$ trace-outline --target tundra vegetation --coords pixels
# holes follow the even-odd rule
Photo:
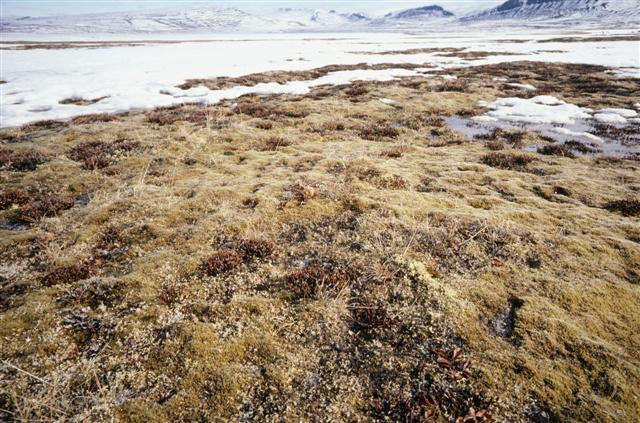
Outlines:
[[[640,164],[636,157],[610,157],[579,143],[561,145],[530,132],[500,130],[471,141],[447,126],[444,116],[482,114],[477,101],[527,93],[492,78],[497,76],[538,87],[539,91],[585,107],[630,107],[638,97],[638,80],[611,77],[598,67],[520,62],[447,71],[459,77],[457,81],[419,77],[315,89],[306,96],[248,96],[214,106],[188,105],[117,115],[90,115],[63,122],[48,121],[1,131],[0,170],[0,419],[22,421],[490,421],[633,421],[640,410]],[[228,85],[229,80],[193,81],[187,85]],[[279,78],[273,74],[247,79]]]

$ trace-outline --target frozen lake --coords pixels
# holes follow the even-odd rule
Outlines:
[[[214,92],[204,89],[182,92],[174,87],[188,79],[221,76],[238,76],[271,70],[304,70],[332,64],[383,63],[409,63],[446,67],[469,66],[518,60],[549,61],[603,65],[628,75],[639,76],[640,51],[636,41],[563,42],[537,42],[545,39],[574,36],[603,36],[603,31],[572,33],[547,31],[530,33],[446,33],[405,34],[377,33],[233,35],[143,36],[120,35],[71,37],[55,36],[41,37],[13,34],[2,41],[0,76],[0,126],[11,127],[42,119],[63,119],[88,113],[115,112],[188,102],[212,103],[252,92],[268,93],[273,92],[302,93],[319,81],[285,84],[266,84],[257,88],[239,87]],[[446,47],[463,48],[467,51],[497,52],[484,58],[473,60],[430,53],[373,55],[368,53],[374,52]],[[327,83],[344,83],[358,79],[387,79],[406,75],[399,69],[376,73],[358,72],[327,76]],[[32,41],[95,42],[67,48],[23,48]],[[71,98],[104,99],[89,105],[59,104],[61,100]],[[99,44],[107,41],[114,44]]]

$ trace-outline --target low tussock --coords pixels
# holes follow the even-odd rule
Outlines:
[[[562,144],[549,144],[551,145],[546,145],[538,148],[537,151],[540,154],[557,156],[571,158],[575,158],[575,154],[573,152],[570,147]]]
[[[603,207],[608,210],[613,212],[617,212],[625,216],[640,216],[640,200],[628,199],[622,200],[616,200],[605,203]]]
[[[364,139],[375,141],[380,140],[387,138],[396,138],[400,135],[400,131],[396,128],[387,123],[375,123],[375,124],[361,128],[359,132],[360,137]]]
[[[204,125],[215,118],[214,117],[208,108],[196,108],[192,106],[173,106],[175,107],[158,108],[148,113],[145,118],[147,122],[162,125],[171,125],[180,122],[186,122],[198,125]]]
[[[250,238],[246,238],[232,243],[227,247],[219,249],[205,259],[201,267],[204,272],[210,276],[215,276],[233,271],[237,269],[243,264],[249,264],[257,260],[261,260],[269,257],[273,254],[275,247],[274,241]]]
[[[0,147],[0,170],[6,169],[23,172],[32,171],[36,170],[37,167],[47,161],[48,157],[43,154],[33,150],[21,151],[16,151]]]
[[[22,205],[28,202],[31,198],[29,194],[25,191],[21,189],[10,189],[0,194],[0,210],[4,210],[14,205]]]
[[[525,153],[512,153],[492,152],[481,157],[481,162],[489,166],[507,170],[521,170],[526,169],[527,165],[535,161],[534,157]]]
[[[36,222],[45,217],[52,217],[57,215],[62,211],[72,208],[75,204],[75,199],[70,196],[46,195],[35,199],[31,199],[25,204],[21,206],[19,210],[18,219],[29,223]]]
[[[281,137],[269,137],[261,142],[258,147],[258,151],[275,151],[282,147],[286,147],[291,145],[291,142]]]
[[[71,121],[72,124],[79,125],[89,124],[96,123],[102,123],[114,121],[118,119],[115,115],[104,113],[98,114],[90,114],[74,117]]]
[[[357,281],[360,275],[359,270],[352,267],[347,267],[331,261],[327,262],[318,261],[309,264],[302,268],[292,270],[285,276],[284,281],[286,287],[296,298],[305,299],[316,298],[321,292],[327,295],[337,295],[341,290],[346,288]]]
[[[69,151],[68,156],[73,160],[81,163],[83,168],[87,170],[94,170],[104,168],[108,166],[115,160],[116,156],[126,154],[140,147],[139,141],[129,141],[122,139],[112,143],[108,143],[101,141],[90,141],[82,143],[74,147]]]
[[[58,268],[46,274],[42,280],[42,284],[47,287],[62,284],[72,283],[81,280],[89,278],[94,270],[92,266],[84,264],[77,264],[73,265]]]

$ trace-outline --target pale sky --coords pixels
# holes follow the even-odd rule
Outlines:
[[[305,8],[334,9],[340,11],[356,11],[377,14],[388,11],[437,4],[455,13],[462,13],[477,9],[492,7],[506,0],[436,0],[428,1],[384,0],[333,0],[327,1],[305,0],[278,1],[274,0],[167,0],[0,0],[0,17],[7,16],[39,16],[110,12],[137,11],[152,10],[184,6],[206,6],[235,7],[247,11],[272,10],[282,7]]]

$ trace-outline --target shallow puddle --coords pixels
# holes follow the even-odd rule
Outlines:
[[[626,140],[610,137],[593,135],[594,127],[589,120],[581,119],[570,125],[530,123],[519,123],[504,121],[481,122],[460,116],[442,116],[450,128],[461,133],[469,140],[475,140],[480,135],[490,134],[496,129],[500,129],[512,131],[528,131],[552,139],[557,143],[563,144],[569,141],[577,141],[589,147],[594,148],[607,155],[617,156],[640,155],[640,126],[635,125],[638,130],[635,135]],[[535,151],[540,145],[528,145],[523,150],[530,151]],[[626,125],[611,125],[616,128],[622,128]],[[629,123],[626,127],[634,127]]]

